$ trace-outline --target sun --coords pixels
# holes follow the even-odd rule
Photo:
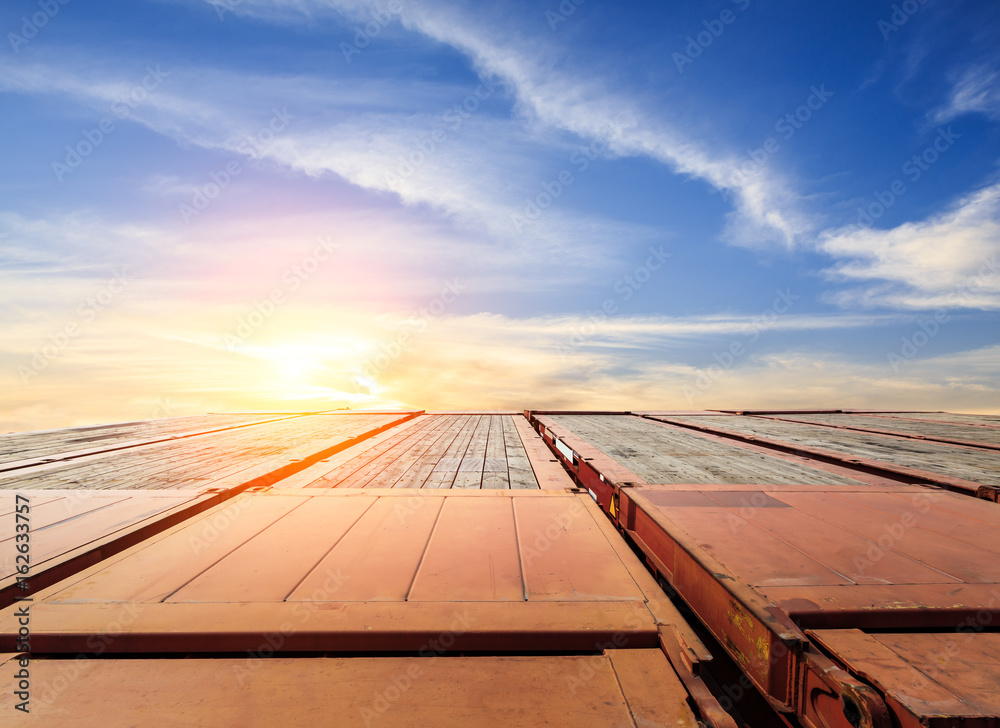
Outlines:
[[[298,385],[307,383],[311,374],[324,368],[323,367],[303,356],[300,352],[279,350],[272,359],[275,369],[284,384]]]

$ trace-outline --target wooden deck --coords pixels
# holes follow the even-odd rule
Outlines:
[[[218,421],[202,418],[202,431],[187,432],[177,439],[167,439],[164,431],[146,427],[137,432],[115,431],[116,444],[82,452],[69,443],[60,450],[50,433],[0,438],[0,449],[24,447],[31,453],[46,452],[45,461],[20,458],[15,462],[27,463],[20,467],[0,472],[0,490],[121,489],[141,490],[229,488],[352,438],[401,420],[405,415],[360,415],[308,415],[266,420],[253,419],[257,424],[232,427],[233,419],[222,415]]]
[[[1000,427],[995,428],[972,424],[896,419],[883,417],[846,414],[830,414],[810,415],[799,415],[763,416],[762,419],[769,419],[872,432],[878,434],[895,434],[909,437],[1000,449]]]
[[[402,488],[528,490],[540,488],[522,438],[522,431],[526,436],[535,437],[521,415],[502,414],[422,415],[407,427],[399,428],[365,447],[360,446],[330,462],[325,473],[319,465],[310,471],[316,478],[306,483],[300,475],[291,484],[309,488]],[[563,486],[571,487],[572,483],[567,479]]]
[[[17,462],[48,458],[61,457],[88,452],[96,452],[112,448],[152,442],[158,440],[206,433],[258,422],[286,419],[289,415],[280,416],[246,415],[204,415],[137,422],[123,423],[14,434],[0,435],[0,464],[7,465]]]
[[[957,478],[989,485],[1000,485],[1000,452],[923,441],[907,438],[820,427],[814,425],[777,421],[759,417],[732,416],[723,418],[671,417],[664,421],[701,425],[706,424],[715,429],[836,452],[853,459],[863,458],[905,468],[917,469],[944,476]]]
[[[662,426],[654,422],[625,415],[553,415],[551,419],[585,440],[649,483],[809,484],[816,485],[856,484],[863,482],[845,473],[828,472],[814,467],[805,459],[784,458],[709,438],[682,428]],[[714,423],[727,418],[722,415],[708,418]]]

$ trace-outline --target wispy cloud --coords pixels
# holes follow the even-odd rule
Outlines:
[[[1000,118],[1000,72],[987,66],[975,66],[964,70],[953,84],[950,96],[946,104],[932,112],[933,123],[945,123],[964,115],[972,113],[982,114],[996,120]]]
[[[853,227],[828,232],[821,238],[820,249],[841,261],[829,271],[836,278],[857,281],[880,281],[876,284],[831,295],[832,299],[844,306],[878,306],[909,309],[947,308],[956,307],[990,309],[1000,308],[1000,182],[964,197],[946,211],[920,222],[908,223],[886,230]]]
[[[554,207],[525,225],[514,224],[514,215],[522,210],[525,189],[535,193],[548,172],[544,159],[567,165],[574,147],[559,136],[526,129],[521,122],[485,111],[474,113],[453,110],[472,98],[477,109],[497,91],[487,82],[465,86],[400,82],[330,81],[309,77],[256,76],[210,68],[171,67],[171,80],[132,113],[131,119],[187,147],[194,146],[277,164],[312,177],[334,175],[367,190],[398,198],[407,206],[432,208],[461,231],[451,245],[488,240],[503,247],[496,251],[563,265],[595,267],[606,265],[616,254],[607,241],[629,239],[639,244],[658,235],[650,228]],[[24,93],[65,94],[94,109],[105,109],[130,87],[119,71],[100,65],[89,68],[85,59],[72,64],[13,66],[4,69],[3,88]],[[157,176],[146,186],[152,192],[170,194],[197,189],[197,181]],[[270,118],[279,112],[292,118],[278,135],[264,132]],[[267,144],[256,142],[266,134]]]
[[[724,143],[704,141],[665,120],[661,110],[646,108],[641,99],[616,90],[613,79],[602,76],[596,68],[581,69],[581,74],[566,68],[560,49],[547,37],[519,28],[506,28],[494,18],[484,25],[483,15],[455,5],[435,2],[402,2],[401,21],[406,27],[463,52],[484,76],[495,79],[509,89],[517,102],[517,110],[532,128],[542,127],[567,132],[589,140],[608,139],[611,128],[617,131],[609,140],[609,149],[614,155],[647,157],[657,160],[676,173],[701,180],[730,194],[737,208],[730,214],[725,236],[733,242],[750,246],[773,245],[794,248],[814,224],[800,209],[800,200],[787,181],[773,170],[760,170],[749,178],[739,172],[745,161],[740,155],[716,151]],[[335,11],[355,20],[367,20],[374,11],[385,12],[389,4],[376,0],[297,0],[291,3],[272,0],[248,0],[233,11],[272,20],[279,16],[285,23],[314,14]],[[547,24],[539,23],[539,30],[548,30]]]

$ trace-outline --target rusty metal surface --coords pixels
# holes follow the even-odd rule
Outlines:
[[[827,725],[819,714],[840,704],[835,700],[824,708],[816,707],[814,691],[840,696],[849,682],[815,666],[816,661],[788,638],[796,632],[788,626],[959,630],[1000,620],[1000,546],[993,539],[1000,507],[942,491],[920,492],[904,487],[898,492],[835,491],[827,494],[808,487],[764,491],[675,490],[649,485],[621,489],[618,520],[723,646],[762,691],[816,725]],[[870,694],[853,687],[854,700],[867,702],[875,722],[881,709]]]
[[[471,651],[507,655],[542,651],[601,653],[615,680],[625,696],[627,725],[697,725],[696,717],[711,728],[737,728],[697,675],[712,656],[588,495],[547,491],[366,491],[269,491],[246,494],[176,526],[35,595],[31,607],[31,650],[37,655],[104,656],[86,667],[116,664],[108,655],[194,655],[256,652],[351,654],[408,653],[425,657]],[[551,665],[535,674],[528,659],[520,663],[532,689],[517,685],[510,698],[525,706],[526,725],[537,725],[534,700],[560,701]],[[447,676],[453,691],[472,694],[493,664],[485,658]],[[15,647],[19,605],[0,612],[0,650]],[[367,689],[366,677],[351,672],[368,664],[361,658],[350,658],[342,682],[351,689]],[[581,670],[580,690],[590,699],[596,667]],[[151,681],[163,665],[190,664],[190,659],[140,662],[154,666]],[[109,684],[134,684],[135,673],[109,679]],[[83,699],[75,693],[70,703],[79,710]],[[413,705],[418,712],[430,697],[423,696]],[[276,659],[255,661],[268,667],[281,663]]]
[[[846,491],[820,492],[810,488],[757,491],[675,491],[651,486],[622,490],[622,495],[648,514],[660,516],[666,528],[683,535],[740,580],[763,595],[774,595],[790,614],[841,613],[866,603],[872,619],[884,619],[880,612],[888,610],[895,616],[907,604],[922,611],[930,624],[928,600],[951,598],[947,619],[985,609],[1000,615],[1000,543],[993,536],[1000,521],[1000,506],[940,491],[918,492],[908,489],[897,492]],[[910,596],[890,609],[876,606],[890,601],[881,593],[901,594],[908,590]],[[862,616],[855,616],[855,627],[868,626]],[[807,595],[845,594],[837,599]],[[963,602],[963,593],[980,595]],[[985,596],[996,590],[992,606]]]
[[[92,705],[102,725],[170,724],[179,703],[178,725],[322,724],[334,714],[338,725],[372,725],[369,704],[381,725],[564,725],[737,727],[716,696],[734,696],[712,665],[731,659],[751,693],[765,695],[755,728],[777,725],[828,728],[998,728],[1000,577],[1000,505],[862,470],[716,434],[685,429],[632,415],[595,413],[589,421],[630,422],[612,448],[568,427],[589,418],[528,412],[525,417],[491,412],[452,444],[433,434],[468,413],[434,415],[363,441],[314,448],[286,471],[244,472],[265,489],[241,495],[231,491],[188,503],[197,491],[145,493],[142,500],[111,490],[87,494],[67,518],[55,512],[66,492],[33,492],[39,555],[76,553],[88,527],[93,561],[78,561],[33,595],[30,628],[34,685],[48,686],[71,664],[76,670],[36,725],[63,725]],[[654,468],[673,467],[671,458],[716,458],[731,482],[655,482],[632,468],[639,451]],[[368,451],[383,458],[361,488],[308,487],[312,473],[340,467]],[[0,610],[0,651],[15,649],[19,606]],[[11,715],[9,676],[1,679],[0,715]],[[507,483],[533,484],[518,491],[499,487],[501,461],[507,464]],[[687,603],[689,623],[656,582]],[[755,419],[713,412],[706,422]],[[157,511],[148,496],[180,499]],[[417,444],[397,458],[390,451],[396,442]],[[402,688],[397,679],[413,669],[422,675]],[[644,413],[645,417],[694,417],[696,413]],[[813,480],[767,477],[795,471]],[[93,694],[115,695],[114,709]],[[12,519],[0,500],[0,525]],[[288,489],[272,489],[293,472]],[[412,485],[427,476],[435,488]]]
[[[654,571],[671,585],[721,646],[778,711],[789,711],[810,728],[887,728],[891,726],[956,725],[967,713],[940,714],[930,721],[894,701],[867,672],[847,659],[833,662],[803,630],[937,630],[939,634],[892,635],[892,646],[907,645],[909,661],[921,654],[933,661],[932,641],[1000,622],[1000,544],[995,537],[1000,521],[1000,506],[947,491],[881,479],[875,483],[805,484],[659,484],[623,482],[616,453],[634,451],[638,444],[623,436],[611,451],[593,455],[591,444],[560,423],[582,420],[539,416],[535,419],[553,450],[584,484],[597,478],[603,490],[597,499],[610,518],[639,548]],[[993,643],[980,642],[969,670],[979,670],[995,683],[988,689],[981,678],[968,680],[972,691],[999,691],[995,663],[977,656]],[[995,726],[993,714],[987,710],[965,725]],[[962,672],[947,686],[960,701]],[[916,647],[916,637],[927,638],[923,653]]]
[[[873,684],[883,695],[902,726],[951,726],[955,724],[993,726],[1000,724],[1000,634],[971,631],[963,633],[867,634],[859,629],[811,631],[810,637],[829,652],[836,661]]]
[[[29,715],[15,715],[11,679],[17,665],[0,656],[0,714],[17,725],[86,728],[113,728],[142,725],[162,727],[200,725],[217,727],[274,726],[312,728],[318,726],[408,728],[427,724],[442,728],[553,727],[603,726],[609,728],[698,728],[683,685],[659,650],[609,650],[595,655],[427,657],[284,658],[153,660],[33,661],[31,667],[36,690]],[[67,670],[75,672],[73,681],[63,677]]]
[[[598,636],[623,632],[637,645],[656,646],[660,621],[683,623],[638,561],[603,523],[603,517],[587,496],[539,492],[521,498],[510,492],[415,498],[393,491],[368,491],[358,495],[245,494],[35,595],[33,637],[42,650],[83,650],[87,636],[104,633],[123,605],[135,607],[136,615],[114,644],[122,650],[193,650],[214,640],[217,648],[246,649],[239,640],[280,628],[285,621],[297,626],[288,641],[299,649],[311,639],[321,639],[324,649],[410,649],[426,635],[449,630],[456,614],[468,614],[474,625],[460,638],[465,649],[519,640],[520,649],[559,647],[561,636],[576,634],[574,649],[592,647]],[[15,631],[10,608],[0,616],[4,641]]]

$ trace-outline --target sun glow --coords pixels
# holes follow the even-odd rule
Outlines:
[[[257,387],[269,398],[285,401],[311,402],[315,406],[368,406],[374,404],[378,384],[370,379],[359,375],[373,350],[373,344],[360,338],[341,336],[333,340],[317,343],[285,342],[249,346],[239,352],[259,363]]]

